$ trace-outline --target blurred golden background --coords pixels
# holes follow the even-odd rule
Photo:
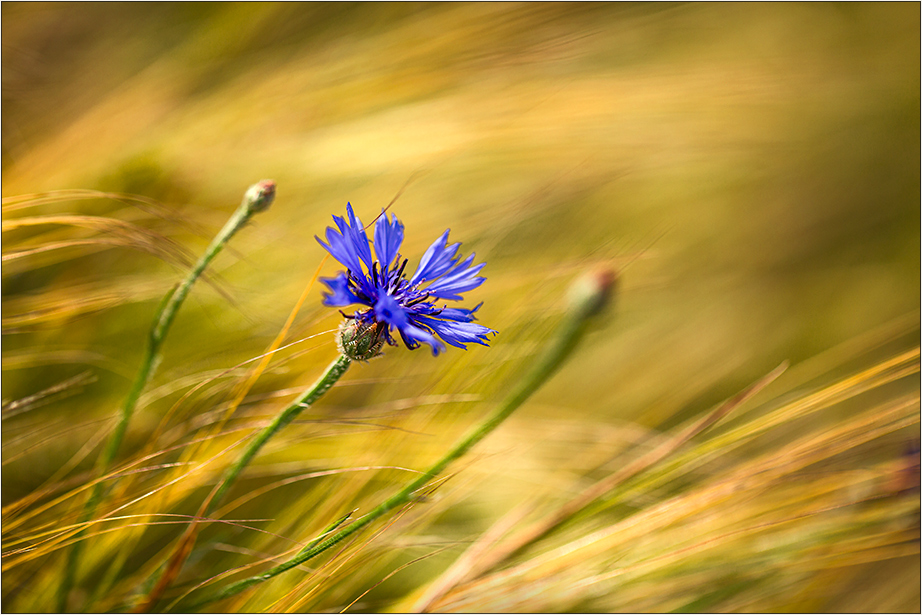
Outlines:
[[[373,540],[368,533],[352,558],[313,577],[297,570],[219,610],[342,610],[407,610],[472,542],[524,501],[536,517],[787,360],[792,367],[722,432],[909,352],[908,368],[889,381],[716,452],[688,472],[637,485],[520,556],[521,576],[490,577],[434,609],[480,611],[919,611],[918,420],[920,287],[920,9],[918,4],[590,4],[4,3],[2,9],[3,331],[3,498],[6,542],[35,538],[40,528],[77,517],[78,494],[38,513],[36,507],[91,480],[93,460],[134,375],[158,300],[180,280],[253,182],[270,177],[279,185],[275,203],[232,241],[180,312],[122,451],[122,459],[187,442],[225,408],[246,361],[265,352],[326,253],[314,240],[350,202],[366,224],[387,204],[407,226],[403,252],[412,266],[441,231],[486,262],[487,283],[469,295],[482,323],[499,331],[490,348],[452,349],[437,358],[399,348],[351,372],[255,462],[234,492],[239,496],[292,477],[331,468],[423,468],[480,419],[525,370],[560,318],[566,285],[582,271],[607,263],[621,272],[616,302],[562,371],[460,465],[436,494]],[[377,469],[282,485],[232,510],[232,518],[276,520],[264,530],[302,541],[353,507],[366,510],[409,479],[404,469]],[[338,311],[320,306],[321,288],[314,286],[285,343],[316,335],[279,353],[234,417],[239,428],[257,426],[334,357]],[[169,525],[110,532],[91,541],[81,584],[90,609],[116,608],[182,529]],[[847,446],[748,491],[741,481],[737,498],[707,500],[707,486],[760,459],[750,477],[770,473],[805,433],[831,445],[833,432],[895,404],[903,414],[872,440],[856,427]],[[227,527],[209,530],[177,584],[187,589],[219,572],[292,547],[283,540]],[[5,548],[4,611],[47,610],[60,570],[60,548],[20,561]],[[699,504],[659,525],[649,519],[586,555],[558,551],[685,494]],[[131,511],[193,513],[223,466],[206,469]],[[148,472],[115,498],[151,489],[173,469]],[[207,381],[167,422],[161,420],[186,391]]]

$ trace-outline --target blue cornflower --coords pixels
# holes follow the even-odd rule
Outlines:
[[[472,322],[479,305],[472,309],[437,307],[434,299],[461,300],[461,294],[480,286],[486,278],[477,275],[486,263],[473,265],[474,253],[463,260],[458,252],[459,244],[447,245],[449,230],[445,231],[425,252],[414,274],[407,280],[405,273],[407,259],[401,259],[399,252],[405,228],[395,215],[390,219],[384,211],[377,221],[374,232],[374,249],[377,259],[373,260],[369,240],[361,223],[354,213],[351,204],[347,204],[347,219],[333,215],[338,231],[330,226],[326,231],[327,244],[317,237],[317,241],[348,270],[332,278],[321,278],[331,291],[324,295],[323,305],[336,308],[358,303],[369,308],[344,317],[355,322],[351,335],[370,335],[374,354],[384,341],[391,345],[397,345],[390,332],[395,328],[408,348],[415,349],[422,343],[429,344],[435,356],[445,347],[436,335],[447,344],[464,349],[467,343],[487,344],[487,335],[496,331]]]

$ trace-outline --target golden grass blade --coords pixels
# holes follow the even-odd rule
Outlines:
[[[126,277],[119,279],[96,282],[49,290],[35,295],[23,296],[3,302],[4,314],[2,320],[3,330],[16,329],[63,320],[70,320],[89,313],[109,309],[121,305],[149,300],[163,294],[164,284],[144,278]]]
[[[341,614],[347,611],[366,595],[396,574],[408,567],[421,561],[425,560],[451,548],[453,545],[447,545],[410,561],[398,567],[384,577],[366,590],[340,611]]]
[[[413,608],[413,612],[424,612],[456,584],[483,574],[499,565],[528,545],[536,541],[629,478],[645,470],[671,454],[754,396],[778,378],[787,368],[786,362],[771,372],[722,404],[709,414],[614,473],[585,489],[578,495],[552,513],[503,542],[502,546],[495,546],[485,553],[486,544],[475,544],[480,556],[461,557],[458,561],[458,566],[449,568],[441,579],[437,580]]]
[[[2,421],[27,412],[59,398],[59,393],[75,394],[80,386],[91,384],[97,380],[96,376],[89,371],[84,371],[77,375],[60,382],[34,394],[12,401],[4,401],[2,405]]]
[[[219,458],[248,439],[249,435],[238,440],[204,461],[196,465],[190,470],[177,477],[170,479],[153,489],[122,504],[105,514],[85,522],[72,525],[70,529],[63,531],[48,545],[48,549],[56,548],[59,543],[70,538],[85,529],[105,520],[128,507],[152,496],[163,490],[171,487],[175,484],[194,475]],[[39,509],[46,509],[96,485],[101,482],[121,475],[120,471],[108,473],[44,505]],[[32,554],[22,561],[27,561],[46,554],[47,550]],[[34,516],[39,511],[31,511],[30,516]],[[17,561],[9,566],[16,565],[23,562]]]
[[[675,497],[606,528],[587,535],[508,569],[457,587],[431,606],[437,610],[496,610],[501,604],[489,601],[505,586],[519,583],[526,578],[552,579],[564,573],[576,559],[586,562],[610,553],[619,553],[627,545],[662,531],[709,509],[713,510],[736,500],[744,511],[749,500],[740,498],[742,493],[763,493],[782,478],[795,475],[804,468],[848,451],[863,444],[918,423],[919,395],[906,395],[886,405],[871,407],[833,430],[808,434],[785,448],[767,453],[706,486]],[[632,573],[640,574],[667,565],[675,565],[693,554],[772,527],[888,496],[872,494],[866,497],[812,508],[800,514],[778,518],[762,523],[744,525],[741,529],[725,532],[649,559],[634,555],[636,563],[617,567],[614,571],[584,578],[580,586],[593,585]],[[835,493],[846,491],[855,481],[849,479]],[[816,493],[801,502],[811,504],[820,492]],[[700,531],[687,530],[686,536],[702,535]]]
[[[47,225],[76,227],[89,230],[104,236],[112,241],[112,245],[118,245],[132,248],[155,255],[171,263],[187,267],[193,261],[189,251],[168,237],[137,224],[110,217],[83,215],[46,215],[2,220],[2,232],[8,232],[20,229]],[[35,246],[30,246],[19,252],[6,253],[3,257],[4,261],[17,259],[54,249],[76,245],[58,241]]]
[[[274,353],[281,345],[319,275],[328,257],[324,257],[302,293],[281,329],[263,355],[260,361],[249,374],[246,380],[239,385],[231,403],[220,420],[212,426],[211,433],[220,432],[268,365]],[[197,525],[193,522],[181,537],[173,554],[170,558],[162,575],[146,598],[137,608],[136,612],[146,612],[155,605],[165,591],[173,582],[191,553],[196,539]],[[204,515],[212,506],[212,501],[221,486],[219,482],[199,507],[197,515]],[[190,448],[187,459],[196,456],[196,451]]]

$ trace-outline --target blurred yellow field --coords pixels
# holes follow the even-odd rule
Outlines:
[[[2,62],[2,609],[7,612],[263,612],[918,612],[920,608],[920,9],[917,4],[225,3],[3,3]],[[368,229],[377,259],[384,248],[370,224],[385,207],[406,226],[400,250],[409,277],[443,231],[486,268],[460,304],[497,335],[440,353],[384,344],[384,356],[353,363],[328,392],[271,437],[210,509],[207,503],[242,452],[336,360],[341,308],[322,305],[327,280],[346,269],[317,242],[349,202]],[[616,271],[614,295],[557,371],[541,378],[511,416],[396,506],[316,556],[231,595],[220,594],[236,582],[268,572],[391,500],[504,405],[568,326],[567,288],[587,272]],[[271,178],[276,186],[271,207],[253,214],[206,267],[178,312],[109,463],[102,463],[144,359],[154,319],[254,183]],[[419,310],[424,289],[397,307]]]

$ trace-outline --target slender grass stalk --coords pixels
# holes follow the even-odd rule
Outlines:
[[[514,535],[505,538],[502,534],[494,534],[490,550],[485,554],[483,543],[476,543],[441,576],[413,606],[410,612],[417,613],[427,612],[441,598],[458,584],[481,576],[494,569],[527,546],[542,538],[630,478],[664,460],[695,437],[725,417],[775,380],[787,369],[789,365],[785,362],[771,372],[721,404],[713,411],[626,465],[622,466],[611,474],[586,488],[563,505]]]
[[[584,277],[571,288],[571,306],[554,341],[539,358],[532,369],[486,421],[473,429],[446,454],[425,472],[398,492],[380,504],[366,515],[321,542],[307,546],[291,559],[259,575],[240,580],[225,587],[218,592],[189,605],[190,609],[233,596],[250,587],[268,580],[315,557],[392,510],[410,501],[414,493],[438,475],[450,464],[465,454],[505,420],[560,367],[576,346],[585,330],[590,317],[598,313],[606,303],[615,282],[614,274],[606,271]]]
[[[229,467],[222,480],[200,509],[198,516],[206,516],[218,506],[241,472],[271,437],[294,420],[303,409],[313,404],[329,390],[347,370],[353,361],[341,354],[337,359],[332,362],[316,382],[284,409],[253,439],[233,465]],[[194,544],[196,535],[196,525],[194,521],[181,539],[179,545],[167,564],[161,570],[160,575],[147,596],[133,612],[146,612],[150,609],[179,573]]]
[[[290,313],[286,321],[272,342],[263,354],[261,360],[237,389],[234,397],[220,421],[212,426],[211,433],[217,435],[242,402],[249,391],[268,365],[275,351],[280,347],[319,276],[328,257],[324,257]],[[151,607],[155,584],[163,583],[167,585],[173,581],[169,567],[176,566],[176,575],[190,554],[198,528],[198,521],[196,518],[186,529],[171,555],[154,570],[136,591],[137,602],[147,596],[147,602],[137,608],[143,610]],[[160,421],[160,425],[148,441],[152,444],[157,441],[159,433],[167,425],[168,420],[185,400],[187,396],[199,387],[195,387],[175,403]],[[109,579],[98,585],[93,596],[97,597],[107,592],[122,564],[110,566]],[[197,518],[206,515],[205,509],[213,499],[208,496],[197,513]],[[190,447],[184,451],[183,460],[194,458],[197,447]],[[122,562],[129,552],[123,549]],[[168,577],[168,581],[162,581],[163,577]]]
[[[332,362],[318,380],[281,412],[275,418],[248,446],[243,452],[238,460],[228,470],[206,509],[206,514],[214,510],[223,499],[227,492],[241,472],[269,439],[282,428],[286,426],[305,408],[313,404],[329,390],[347,370],[352,362],[349,358],[341,355]]]
[[[119,449],[140,396],[156,369],[160,359],[160,349],[181,306],[193,285],[230,239],[257,213],[264,211],[271,205],[275,195],[275,183],[270,180],[264,180],[251,186],[246,192],[240,206],[213,240],[183,282],[166,295],[160,305],[149,335],[139,371],[122,406],[118,422],[96,464],[96,473],[103,476],[108,470]],[[57,610],[62,613],[67,610],[68,597],[73,586],[84,542],[78,540],[69,551],[61,584],[58,591]],[[103,481],[95,485],[86,502],[77,523],[82,524],[90,521],[107,488]],[[77,536],[86,531],[81,529]]]

